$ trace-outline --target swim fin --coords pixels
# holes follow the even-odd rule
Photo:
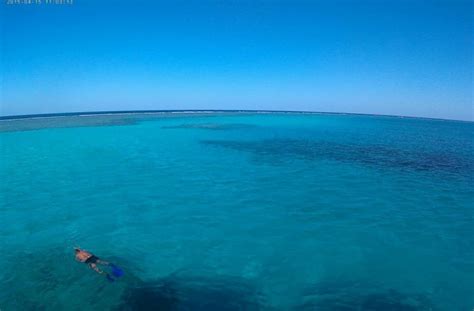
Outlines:
[[[119,267],[113,264],[110,264],[111,268],[112,268],[112,272],[113,276],[117,277],[118,278],[123,276],[124,275],[124,271]]]
[[[108,274],[106,274],[106,277],[109,282],[113,282],[116,280],[114,279]]]

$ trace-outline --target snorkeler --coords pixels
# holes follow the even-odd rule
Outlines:
[[[124,271],[119,267],[113,264],[106,261],[101,260],[93,254],[81,249],[77,247],[74,247],[75,253],[75,259],[80,262],[86,263],[89,267],[95,271],[100,274],[104,274],[109,282],[113,282],[124,275]],[[97,264],[108,266],[110,266],[111,270],[111,275],[108,273],[103,271],[97,267]]]
[[[78,249],[80,248],[75,247],[75,259],[80,262],[86,263],[89,267],[95,271],[100,274],[107,273],[101,270],[97,267],[97,264],[105,265],[109,265],[109,262],[108,262],[101,260],[96,256],[84,250]]]

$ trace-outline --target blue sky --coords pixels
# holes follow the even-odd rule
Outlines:
[[[473,120],[473,1],[247,1],[106,1],[74,0],[73,5],[8,5],[1,1],[1,66],[2,78],[0,115],[81,111],[160,109],[259,109],[370,113]]]

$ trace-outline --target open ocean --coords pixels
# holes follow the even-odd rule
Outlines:
[[[134,113],[0,120],[0,310],[408,310],[474,310],[474,123],[466,122],[375,116],[283,113],[232,113],[146,114]],[[121,266],[127,274],[114,284],[74,260],[73,248],[75,244]]]

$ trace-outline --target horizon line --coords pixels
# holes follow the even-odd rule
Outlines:
[[[174,109],[151,110],[113,110],[107,111],[107,110],[67,112],[46,113],[28,114],[10,115],[0,116],[0,121],[9,120],[17,120],[38,118],[61,117],[87,115],[124,114],[156,113],[200,113],[198,112],[207,113],[283,113],[306,114],[344,115],[368,116],[377,117],[403,118],[414,119],[421,119],[442,121],[463,122],[473,123],[474,120],[468,120],[450,119],[430,117],[383,114],[369,113],[335,112],[296,110],[270,110],[266,109],[262,110],[242,109],[180,109],[172,110]]]

